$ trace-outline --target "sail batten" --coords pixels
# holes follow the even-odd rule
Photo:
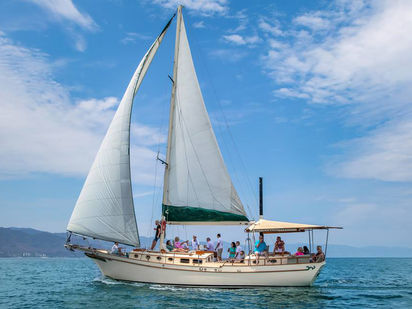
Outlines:
[[[117,242],[134,246],[140,245],[133,200],[130,166],[130,129],[131,115],[134,97],[139,88],[148,69],[169,26],[173,16],[161,33],[150,47],[137,68],[124,94],[96,156],[85,182],[66,229],[73,233],[98,239]]]
[[[194,224],[194,222],[233,222],[248,221],[245,211],[228,173],[208,116],[195,70],[187,37],[181,10],[178,10],[174,73],[170,115],[170,119],[166,170],[165,175],[162,213],[168,223],[180,222]]]

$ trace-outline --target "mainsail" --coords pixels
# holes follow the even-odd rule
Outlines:
[[[172,18],[154,42],[141,61],[134,74],[120,103],[93,163],[76,204],[68,225],[67,230],[74,233],[99,239],[118,242],[135,246],[139,246],[139,238],[135,215],[132,192],[130,166],[130,121],[134,96],[139,88],[153,58],[173,18]]]
[[[248,221],[244,208],[234,187],[225,165],[212,128],[205,106],[195,70],[187,37],[184,21],[179,6],[177,21],[177,31],[172,95],[167,157],[167,163],[165,173],[162,213],[169,224],[209,224],[213,223],[236,224],[240,222]]]

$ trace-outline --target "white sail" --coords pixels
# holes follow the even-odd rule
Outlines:
[[[179,10],[177,20],[178,24],[177,29],[174,78],[174,88],[172,94],[171,121],[168,144],[167,163],[165,175],[165,186],[163,202],[163,214],[169,223],[198,224],[217,222],[231,222],[248,221],[245,211],[231,180],[225,165],[220,151],[205,107],[193,62],[182,15]]]
[[[139,239],[135,215],[132,192],[130,166],[130,123],[133,99],[162,40],[171,21],[171,19],[141,61],[133,76],[123,97],[97,154],[78,199],[66,230],[82,235],[104,240],[114,241],[139,247]]]

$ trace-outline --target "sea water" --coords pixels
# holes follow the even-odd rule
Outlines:
[[[86,258],[2,258],[0,262],[0,308],[197,308],[393,308],[412,308],[412,258],[348,258],[336,259],[330,258],[312,287],[282,288],[236,289],[186,288],[148,284],[126,283],[112,280],[103,277],[94,262]]]

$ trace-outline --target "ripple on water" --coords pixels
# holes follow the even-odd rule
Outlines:
[[[111,307],[150,308],[165,307],[188,308],[199,307],[203,308],[228,307],[279,308],[363,308],[367,307],[382,308],[412,308],[412,277],[409,272],[412,267],[412,259],[344,259],[330,259],[313,286],[304,288],[274,288],[225,290],[213,288],[187,288],[169,285],[163,285],[123,282],[104,277],[92,261],[85,258],[76,258],[42,259],[31,258],[27,259],[0,259],[0,308],[86,308],[93,300],[93,307],[105,308],[109,303]],[[398,268],[399,262],[403,265],[402,269]]]

